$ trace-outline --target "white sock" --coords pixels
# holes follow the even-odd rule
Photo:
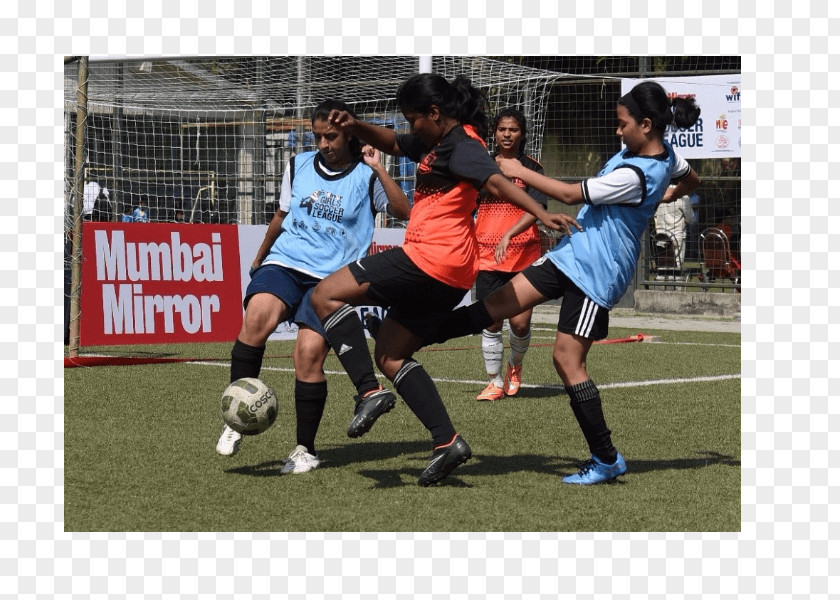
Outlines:
[[[524,337],[519,337],[514,334],[512,330],[509,331],[509,340],[510,346],[509,365],[514,366],[521,365],[525,355],[529,348],[531,337],[530,328],[528,332]]]
[[[499,388],[502,386],[501,370],[504,350],[504,345],[502,339],[502,332],[490,332],[485,329],[482,332],[482,350],[486,371]]]

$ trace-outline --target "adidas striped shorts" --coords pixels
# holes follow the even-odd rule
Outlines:
[[[541,294],[551,299],[563,298],[560,310],[557,331],[577,335],[594,341],[607,338],[609,323],[609,310],[597,304],[591,299],[561,271],[560,271],[551,260],[539,260],[525,269],[521,273]]]

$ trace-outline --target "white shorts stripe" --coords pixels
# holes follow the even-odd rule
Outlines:
[[[587,305],[588,299],[584,298],[583,305],[581,309],[577,323],[574,332],[576,335],[580,335],[580,330],[586,314],[588,306]]]
[[[583,336],[588,338],[590,334],[595,322],[596,316],[600,307],[595,303],[591,302],[592,309],[591,310],[591,315],[589,319],[589,323],[587,328]]]
[[[579,319],[575,329],[575,334],[583,337],[587,337],[591,331],[595,321],[595,316],[597,312],[598,306],[588,298],[585,298]]]

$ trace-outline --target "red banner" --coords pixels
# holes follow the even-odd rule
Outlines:
[[[238,229],[236,225],[215,225],[136,223],[105,223],[89,222],[83,224],[83,256],[81,302],[80,341],[84,346],[205,341],[234,341],[240,329],[242,318]]]

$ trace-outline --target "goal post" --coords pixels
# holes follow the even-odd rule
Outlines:
[[[70,240],[71,254],[70,292],[68,322],[69,328],[68,336],[69,358],[78,357],[80,343],[79,333],[81,270],[81,246],[84,179],[82,175],[85,163],[85,147],[87,116],[88,58],[83,56],[78,59],[75,143],[75,158],[70,201],[66,204],[72,218],[65,217],[65,224],[72,224]],[[68,236],[66,231],[64,240],[66,249]]]

